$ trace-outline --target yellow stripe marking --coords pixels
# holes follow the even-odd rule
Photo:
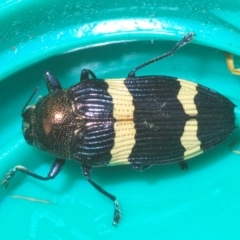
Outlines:
[[[104,81],[108,84],[108,92],[112,97],[114,106],[113,115],[116,120],[122,120],[133,119],[134,107],[133,102],[133,98],[132,96],[125,85],[123,79],[114,80],[108,79]]]
[[[181,143],[185,149],[184,156],[184,160],[189,159],[198,155],[202,153],[203,152],[201,148],[201,142],[198,138],[197,135],[198,127],[198,123],[196,119],[191,119],[187,121],[185,125],[183,134],[181,138]],[[194,99],[198,92],[197,91],[197,84],[181,79],[177,79],[180,83],[181,87],[178,94],[177,98],[181,103],[186,114],[190,116],[196,116],[198,113],[197,107],[194,102]]]
[[[184,155],[184,159],[188,159],[200,154],[204,151],[201,150],[201,140],[200,142],[197,136],[198,123],[197,120],[193,119],[192,119],[188,121],[187,121],[185,126],[183,134],[180,140],[181,140],[181,143],[186,150],[185,149]]]
[[[198,112],[196,106],[194,102],[194,98],[197,94],[198,93],[196,88],[197,86],[197,84],[188,82],[188,81],[182,79],[178,79],[178,80],[180,83],[181,87],[177,96],[178,100],[181,102],[184,109],[185,113],[191,116],[193,116],[197,115]]]
[[[133,98],[129,91],[125,85],[123,79],[108,79],[104,81],[108,84],[108,92],[112,98],[113,102],[113,116],[116,120],[114,127],[115,134],[114,145],[111,151],[112,157],[108,165],[129,164],[128,159],[136,142],[135,137],[136,132],[135,125],[133,121],[133,116],[135,108],[133,104]]]
[[[117,121],[114,125],[115,134],[114,145],[114,146],[111,151],[112,158],[110,161],[109,165],[125,164],[129,164],[128,159],[129,155],[130,155],[135,144],[135,136],[136,132],[133,121],[122,122]]]

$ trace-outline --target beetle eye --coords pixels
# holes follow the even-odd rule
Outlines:
[[[31,108],[27,108],[22,114],[23,121],[22,124],[22,129],[25,140],[28,144],[33,145],[34,141],[33,125],[34,123],[34,107],[29,107]]]

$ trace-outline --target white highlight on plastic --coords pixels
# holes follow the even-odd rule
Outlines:
[[[144,30],[149,32],[150,30],[153,35],[154,33],[159,34],[160,32],[164,32],[164,34],[171,34],[165,29],[168,29],[167,23],[160,22],[160,21],[155,18],[150,18],[152,19],[125,19],[123,20],[121,19],[105,21],[97,23],[86,24],[81,27],[77,32],[77,36],[79,37],[83,37],[85,35],[89,35],[89,32],[91,35],[108,34],[116,34],[119,32],[129,32],[134,33],[132,32],[137,31],[141,30],[141,32]]]

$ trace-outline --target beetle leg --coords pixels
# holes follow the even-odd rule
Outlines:
[[[177,42],[171,50],[167,52],[162,55],[156,57],[138,66],[131,70],[131,71],[128,75],[128,77],[135,77],[135,73],[140,69],[146,66],[162,59],[173,55],[177,50],[187,44],[191,41],[192,41],[195,35],[195,33],[194,32],[190,32],[186,34],[185,34],[183,38],[178,42]]]
[[[88,69],[83,69],[81,73],[80,80],[81,81],[86,80],[90,80],[89,76],[91,76],[91,79],[97,79],[96,75],[90,70]]]
[[[114,196],[106,191],[93,181],[90,176],[91,174],[91,167],[86,165],[82,164],[82,172],[84,176],[93,187],[101,193],[107,197],[114,202],[114,210],[113,225],[115,225],[120,222],[121,217],[121,213],[119,204],[115,196]]]
[[[226,57],[226,60],[227,66],[229,70],[232,74],[239,75],[240,75],[240,68],[235,68],[234,62],[234,58],[233,54],[225,52],[227,53],[225,53]]]
[[[179,162],[179,165],[182,170],[188,170],[189,167],[188,166],[187,162],[184,160],[183,160]]]
[[[141,172],[147,169],[153,165],[144,165],[136,163],[133,163],[132,165],[134,170],[139,171],[137,172]]]
[[[47,176],[45,177],[39,175],[24,167],[19,165],[17,166],[16,166],[7,173],[3,179],[1,183],[2,187],[5,188],[8,186],[10,180],[18,170],[24,173],[40,180],[49,180],[55,178],[62,168],[65,162],[65,159],[59,159],[57,158],[52,165],[52,166]]]
[[[50,92],[52,92],[56,90],[61,90],[62,88],[60,82],[49,72],[44,73],[43,75],[45,79],[46,84],[49,91]]]

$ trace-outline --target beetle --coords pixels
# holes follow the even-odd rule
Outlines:
[[[193,40],[195,33],[189,32],[169,51],[134,68],[125,79],[100,79],[89,69],[82,69],[79,83],[67,89],[62,89],[61,84],[50,72],[46,72],[44,76],[49,93],[34,105],[28,106],[36,91],[31,96],[24,107],[21,114],[23,119],[22,130],[26,142],[48,153],[56,158],[47,176],[40,175],[22,166],[16,166],[8,172],[2,181],[2,186],[7,187],[10,180],[18,170],[40,180],[49,180],[55,178],[61,170],[66,159],[72,159],[80,162],[83,174],[90,184],[114,203],[114,210],[113,225],[119,224],[121,213],[117,198],[100,187],[91,177],[91,167],[113,166],[123,164],[131,164],[134,170],[142,171],[153,165],[179,163],[182,169],[187,169],[186,160],[196,156],[214,147],[226,139],[235,129],[234,104],[222,95],[201,85],[182,79],[166,76],[136,76],[136,71],[161,59],[171,56],[180,48]]]

